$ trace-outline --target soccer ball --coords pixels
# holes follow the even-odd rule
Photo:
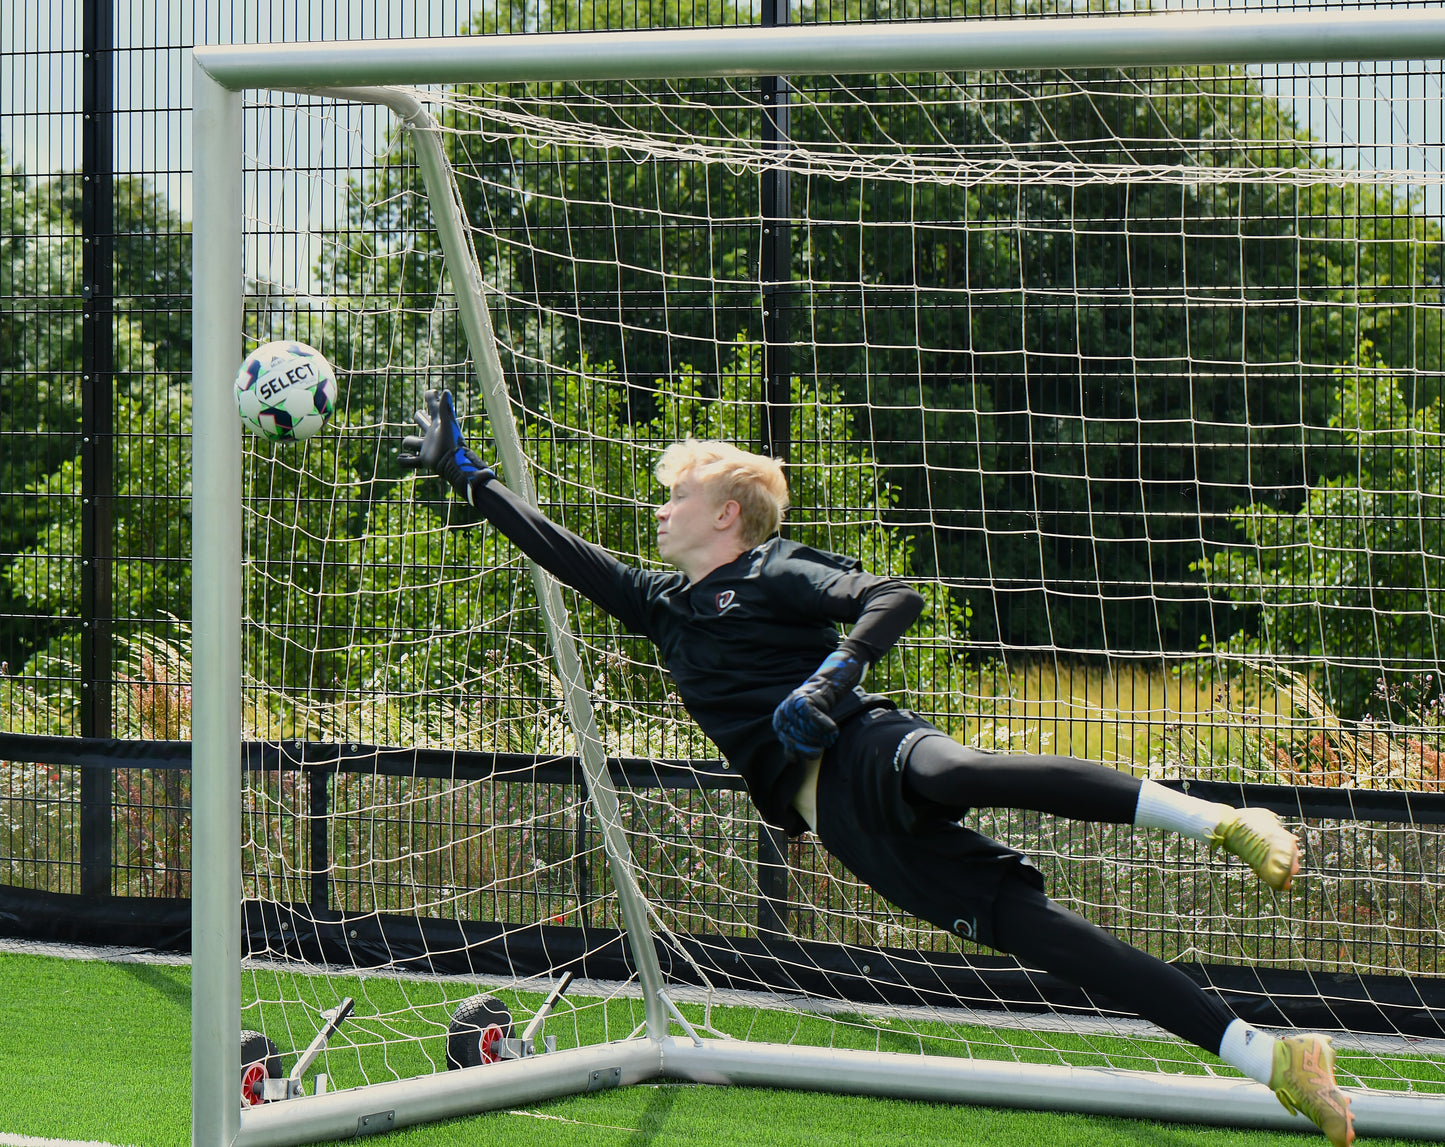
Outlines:
[[[301,441],[310,438],[324,426],[335,409],[338,395],[338,385],[333,367],[319,351],[305,344],[291,341],[277,341],[261,345],[246,358],[237,374],[235,388],[238,410],[244,425],[271,442]]]

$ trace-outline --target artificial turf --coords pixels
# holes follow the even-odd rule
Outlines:
[[[527,1107],[405,1129],[374,1140],[379,1147],[581,1144],[743,1146],[845,1144],[970,1144],[1015,1147],[1056,1147],[1061,1143],[1085,1143],[1093,1147],[1205,1144],[1284,1147],[1313,1141],[1301,1136],[1074,1115],[919,1103],[785,1091],[659,1083],[571,1097]],[[130,1147],[184,1147],[189,1137],[190,968],[140,963],[115,963],[0,953],[0,1134],[101,1141]],[[629,1024],[632,1001],[614,1000],[605,1008],[580,1003],[570,1023],[558,1024],[564,1043],[591,1038],[615,1037]],[[364,1016],[359,1049],[341,1048],[328,1061],[339,1085],[345,1085],[349,1055],[359,1067],[366,1058]],[[373,1006],[379,991],[410,990],[435,996],[437,1008],[448,993],[430,984],[402,990],[368,984]],[[725,1029],[733,1017],[715,1010],[712,1020]],[[777,1020],[798,1038],[795,1016]],[[884,1033],[890,1040],[919,1044],[914,1036]],[[418,1066],[437,1052],[417,1051]],[[438,1042],[433,1033],[417,1043]]]

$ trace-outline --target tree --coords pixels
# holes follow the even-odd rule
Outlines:
[[[8,301],[0,310],[0,392],[0,490],[17,493],[32,490],[78,450],[80,417],[77,379],[81,353],[81,321],[79,279],[79,239],[52,183],[33,179],[11,165],[0,151],[0,297]],[[28,610],[8,579],[0,578],[0,659],[18,667],[45,636],[21,616]],[[12,561],[14,556],[32,545],[45,525],[31,497],[0,497],[0,562]]]
[[[1300,429],[1328,419],[1333,373],[1365,335],[1389,364],[1434,375],[1445,356],[1440,300],[1442,236],[1405,194],[1340,178],[1283,106],[1239,69],[1173,69],[1134,74],[1100,70],[794,80],[791,141],[824,154],[838,141],[955,171],[935,180],[841,177],[832,169],[792,174],[794,283],[784,298],[795,334],[808,337],[809,384],[837,388],[864,417],[900,496],[894,520],[929,523],[915,534],[921,574],[943,576],[974,601],[979,640],[1089,650],[1193,649],[1215,609],[1192,567],[1205,547],[1230,539],[1229,514],[1243,485],[1282,510],[1297,508],[1330,455]],[[749,82],[593,85],[534,84],[471,90],[506,111],[474,133],[455,104],[441,113],[493,304],[504,365],[528,408],[545,400],[551,362],[614,362],[628,422],[656,412],[652,381],[688,362],[710,388],[725,370],[723,350],[734,335],[762,340],[758,255],[761,173],[745,163],[691,164],[678,147],[758,138],[763,117]],[[441,282],[434,241],[410,196],[409,158],[400,150],[368,177],[357,204],[388,204],[380,233],[327,267],[329,280],[364,303],[381,286],[400,289],[403,309],[370,339],[390,351],[429,348],[442,363],[465,359],[454,323],[433,321]],[[477,29],[555,26],[553,9],[544,3],[485,18]],[[620,141],[651,133],[674,144],[666,155],[630,150]],[[555,141],[526,143],[521,117],[550,119]],[[990,164],[1080,177],[987,178]],[[583,137],[611,134],[623,162],[605,162]],[[610,26],[619,14],[598,4],[581,11],[581,26]],[[981,15],[979,3],[960,0],[928,15]],[[1321,176],[1275,182],[1257,173],[1280,168]],[[751,19],[723,5],[707,14],[712,24]],[[852,3],[821,18],[877,16]],[[1155,173],[1125,182],[1109,172]],[[905,2],[890,17],[919,15]]]
[[[116,560],[111,571],[111,614],[121,622],[162,621],[189,616],[190,568],[182,558],[189,553],[189,467],[177,464],[177,448],[189,435],[190,394],[156,376],[152,348],[141,340],[138,329],[124,319],[117,321],[116,371],[132,380],[132,386],[115,396],[113,410],[117,425],[144,427],[146,432],[118,436],[115,441],[111,541]],[[51,472],[32,480],[25,490],[32,504],[43,508],[33,519],[33,539],[0,572],[0,585],[29,612],[58,617],[77,617],[81,615],[80,458],[72,455]],[[78,660],[79,632],[72,626],[57,630],[28,657],[74,666]],[[52,675],[59,681],[72,675],[62,668]]]
[[[0,612],[14,620],[0,623],[0,659],[17,666],[35,655],[74,662],[75,630],[36,619],[80,615],[80,368],[82,360],[81,249],[77,177],[36,180],[0,161],[0,296],[23,302],[0,311],[0,439],[0,488],[15,493],[0,502]],[[122,299],[114,323],[114,465],[112,611],[115,618],[160,620],[189,613],[189,566],[176,560],[188,552],[189,476],[181,447],[189,430],[189,403],[176,374],[189,360],[189,270],[187,229],[147,181],[135,177],[116,180],[116,293]]]
[[[115,310],[138,326],[142,339],[152,347],[156,369],[177,376],[189,369],[191,345],[191,257],[190,226],[148,178],[133,175],[113,177],[114,272]],[[62,174],[54,181],[54,193],[77,233],[82,222],[81,179],[77,174]]]
[[[810,138],[906,140],[915,164],[963,152],[978,167],[1075,171],[1079,179],[855,183],[830,194],[826,175],[808,178],[807,289],[798,306],[829,333],[814,359],[856,402],[872,404],[882,460],[897,475],[904,506],[935,508],[936,574],[994,591],[976,626],[980,637],[1015,644],[1108,650],[1187,648],[1211,624],[1210,603],[1189,568],[1205,545],[1227,538],[1228,510],[1251,483],[1282,509],[1300,504],[1306,471],[1330,464],[1302,430],[1329,417],[1334,367],[1349,360],[1357,330],[1366,330],[1391,365],[1435,371],[1444,347],[1438,302],[1442,253],[1439,229],[1392,189],[1340,181],[1271,182],[1253,172],[1328,167],[1284,109],[1238,70],[1157,69],[1144,76],[1107,71],[998,73],[871,80],[866,108],[844,80],[809,93]],[[1146,173],[1213,169],[1235,173],[1185,180]],[[1125,183],[1109,174],[1127,169],[1147,177]],[[923,412],[937,424],[918,434]],[[970,419],[985,437],[967,436]]]
[[[1330,475],[1316,477],[1301,508],[1286,512],[1258,502],[1238,507],[1231,517],[1245,544],[1216,550],[1200,568],[1216,594],[1247,608],[1232,643],[1245,651],[1323,662],[1329,699],[1348,716],[1361,716],[1373,700],[1388,698],[1390,690],[1376,691],[1381,671],[1436,671],[1445,634],[1445,530],[1439,492],[1445,488],[1445,443],[1438,395],[1421,406],[1410,392],[1407,379],[1383,361],[1365,340],[1356,366],[1337,372],[1336,413],[1331,417],[1327,445],[1336,458]],[[1247,623],[1251,614],[1258,614],[1258,629]]]

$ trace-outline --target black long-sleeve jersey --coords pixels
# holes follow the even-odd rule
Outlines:
[[[496,480],[476,480],[469,494],[474,507],[536,563],[598,605],[629,629],[648,637],[658,648],[686,709],[745,781],[751,797],[765,820],[795,834],[806,826],[790,804],[803,778],[804,762],[788,759],[771,726],[774,709],[840,645],[837,624],[853,623],[846,641],[850,651],[871,664],[883,656],[921,613],[923,598],[903,582],[866,573],[857,561],[774,537],[693,583],[682,573],[637,569],[548,519]],[[885,697],[856,688],[837,703],[831,714],[840,725],[864,708],[893,706]]]

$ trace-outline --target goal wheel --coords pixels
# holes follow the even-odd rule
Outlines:
[[[495,997],[488,995],[470,997],[457,1006],[449,1026],[447,1042],[447,1063],[449,1069],[458,1069],[494,1062],[498,1059],[497,1044],[512,1036],[512,1017],[504,1005]]]
[[[282,1065],[278,1047],[271,1039],[259,1032],[244,1030],[241,1034],[241,1091],[243,1104],[250,1106],[266,1102],[263,1096],[262,1081],[267,1078],[277,1079],[282,1077]]]

